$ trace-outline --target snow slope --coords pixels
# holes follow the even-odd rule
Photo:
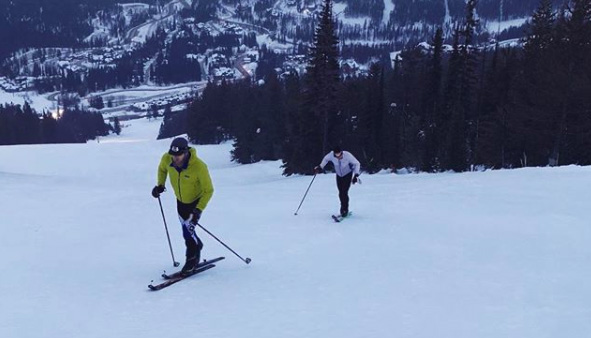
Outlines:
[[[312,177],[282,177],[279,161],[239,166],[230,161],[231,144],[197,146],[198,153],[208,163],[216,191],[200,222],[244,257],[253,258],[247,266],[203,232],[198,232],[205,243],[204,257],[227,256],[216,268],[158,292],[147,291],[149,280],[159,281],[162,270],[174,271],[157,200],[150,196],[160,155],[167,149],[170,140],[155,141],[159,123],[136,119],[121,134],[85,144],[9,146],[0,147],[0,258],[1,283],[0,288],[0,337],[36,338],[71,337],[103,338],[130,337],[486,337],[585,337],[591,330],[591,290],[589,209],[591,169],[586,167],[537,168],[462,174],[362,175],[363,184],[351,188],[353,217],[337,224],[328,217],[338,209],[334,175],[318,175],[297,217],[293,215]],[[172,192],[167,191],[162,199],[176,259],[183,261],[184,247]]]

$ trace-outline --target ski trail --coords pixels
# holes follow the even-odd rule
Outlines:
[[[384,25],[387,25],[390,19],[390,16],[391,14],[394,10],[395,6],[393,2],[393,0],[383,0],[384,2],[384,9],[383,13],[382,22]]]
[[[450,14],[448,0],[444,0],[445,9],[444,26],[447,25],[451,24],[451,16]]]

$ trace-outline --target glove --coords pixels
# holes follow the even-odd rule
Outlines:
[[[156,185],[152,190],[152,195],[154,198],[158,198],[159,197],[161,193],[165,191],[165,187],[161,185]]]
[[[192,216],[191,223],[196,224],[197,224],[200,219],[202,212],[200,209],[196,208],[192,211]]]
[[[359,178],[359,174],[355,174],[352,180],[352,183],[355,184],[359,181],[358,176]]]
[[[314,166],[314,172],[317,174],[322,172],[323,170],[320,166],[316,166],[315,168]]]

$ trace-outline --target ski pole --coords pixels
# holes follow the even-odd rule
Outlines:
[[[248,265],[251,261],[251,259],[247,257],[246,259],[243,258],[228,246],[219,239],[213,234],[201,225],[198,223],[196,223],[197,225],[215,239],[230,251],[233,253]]]
[[[295,213],[293,214],[296,215],[297,215],[300,208],[303,203],[303,202],[306,197],[311,186],[314,181],[315,177],[316,177],[317,173],[315,173],[312,180],[309,185]]]
[[[181,264],[175,260],[168,229],[167,226],[167,224],[165,218],[161,201],[160,196],[158,196],[158,200],[160,207],[161,212],[165,228],[169,246],[173,262],[173,266],[176,267],[177,267]]]

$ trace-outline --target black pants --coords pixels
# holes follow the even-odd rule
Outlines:
[[[349,213],[349,201],[348,192],[351,185],[353,172],[352,172],[342,177],[336,175],[336,180],[339,193],[340,205],[341,203],[340,210],[341,213]]]
[[[196,257],[198,263],[200,260],[200,254],[203,247],[203,243],[202,242],[197,235],[195,229],[195,225],[190,222],[185,222],[185,220],[189,219],[199,200],[193,202],[188,204],[185,204],[177,200],[177,210],[181,224],[183,228],[183,236],[185,241],[186,249],[186,257],[189,258]]]

